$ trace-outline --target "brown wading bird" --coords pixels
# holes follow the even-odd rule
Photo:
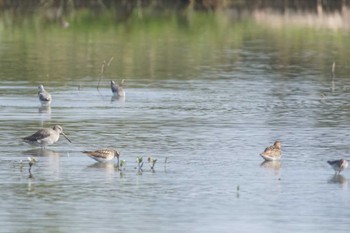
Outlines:
[[[341,172],[348,167],[348,162],[346,160],[342,159],[339,160],[327,161],[330,166],[335,170],[336,174],[340,174],[340,172]]]
[[[43,148],[56,142],[59,140],[60,135],[63,135],[71,144],[71,140],[63,133],[63,129],[60,125],[56,125],[50,128],[44,128],[37,131],[37,132],[30,136],[22,138],[24,142],[28,143],[35,146],[41,146],[41,148]]]
[[[100,149],[93,151],[83,151],[83,153],[87,154],[89,157],[99,162],[101,162],[103,163],[112,161],[115,158],[117,158],[118,164],[119,166],[119,160],[120,152],[116,151],[118,150],[111,149],[105,148],[107,149]]]
[[[281,142],[278,140],[276,140],[273,146],[270,146],[265,149],[263,153],[259,154],[267,161],[272,161],[279,160],[281,157]]]

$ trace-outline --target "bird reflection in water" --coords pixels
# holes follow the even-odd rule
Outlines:
[[[279,170],[281,167],[281,162],[279,161],[265,161],[261,163],[260,166],[268,169]]]
[[[41,114],[43,114],[50,115],[51,113],[51,106],[49,105],[42,105],[38,108],[38,112]]]
[[[42,128],[45,122],[46,121],[51,119],[51,106],[49,105],[41,105],[38,109],[39,114],[40,118],[40,121]]]
[[[260,167],[264,167],[263,168],[275,171],[275,175],[279,175],[281,166],[281,161],[277,160],[275,161],[265,161],[260,164]]]
[[[60,154],[54,151],[46,149],[32,149],[30,150],[24,151],[23,154],[29,157],[35,157],[33,158],[40,157],[47,157],[44,159],[40,159],[41,163],[42,164],[46,164],[44,165],[45,169],[43,170],[47,170],[55,177],[59,177],[60,175]]]
[[[89,169],[104,170],[106,172],[106,176],[112,179],[114,178],[114,174],[117,170],[118,172],[118,165],[113,163],[105,163],[97,162],[93,164],[88,166],[87,168]]]
[[[347,177],[342,176],[344,175],[339,174],[336,174],[332,175],[328,181],[328,183],[340,184],[342,187],[346,187],[348,186],[348,182],[346,178]]]
[[[114,171],[119,167],[115,164],[113,163],[103,163],[97,162],[93,164],[88,166],[88,168],[104,169],[111,170],[109,171]]]
[[[43,157],[59,157],[59,153],[56,152],[51,150],[45,149],[32,149],[30,150],[25,151],[22,153],[28,156]]]
[[[119,96],[113,95],[111,98],[111,103],[116,102],[123,103],[121,104],[125,103],[125,96]]]

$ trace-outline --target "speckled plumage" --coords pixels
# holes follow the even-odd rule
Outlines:
[[[278,140],[276,140],[274,144],[274,145],[267,147],[266,148],[260,155],[266,160],[268,161],[279,160],[281,157],[281,142]]]
[[[107,149],[100,149],[93,151],[83,151],[83,153],[87,154],[89,157],[99,162],[107,162],[111,161],[115,158],[117,158],[119,164],[119,157],[120,153],[116,150],[112,149],[105,148]]]

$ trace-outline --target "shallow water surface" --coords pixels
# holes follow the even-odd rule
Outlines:
[[[349,170],[336,177],[326,161],[332,159],[349,158],[349,90],[350,82],[345,74],[350,68],[341,62],[337,79],[332,81],[329,70],[317,65],[304,63],[305,55],[322,53],[315,49],[294,54],[296,61],[290,65],[276,59],[279,50],[272,46],[264,33],[258,38],[247,38],[244,45],[232,49],[231,44],[210,48],[215,64],[199,63],[188,54],[185,64],[177,63],[169,68],[147,70],[146,77],[139,75],[139,66],[126,77],[126,96],[125,100],[113,98],[109,86],[109,79],[122,79],[108,73],[102,78],[101,87],[97,90],[98,74],[83,74],[86,70],[81,61],[67,63],[61,53],[56,61],[48,60],[59,67],[59,76],[72,69],[75,73],[60,79],[54,71],[36,76],[44,54],[35,54],[33,59],[27,58],[34,67],[26,72],[2,69],[0,84],[0,123],[2,152],[0,156],[1,197],[0,224],[3,232],[113,232],[117,231],[140,232],[233,232],[349,232],[350,200],[348,186]],[[63,137],[58,142],[44,150],[25,144],[20,138],[31,134],[41,127],[48,127],[59,123],[73,143],[69,144]],[[117,147],[126,163],[125,170],[119,171],[114,164],[99,164],[80,152],[103,147]],[[280,162],[264,162],[258,154],[277,139],[282,140],[283,156]],[[52,95],[54,100],[49,108],[41,106],[36,95],[37,87],[41,82]],[[135,168],[137,156],[157,158],[155,172],[151,172],[146,161],[141,175]],[[35,156],[38,160],[29,175],[26,158]],[[103,55],[99,53],[92,63],[98,71]],[[173,46],[184,39],[182,35],[173,39]],[[122,47],[116,40],[107,49]],[[162,56],[154,56],[155,64],[162,63]],[[8,51],[15,49],[4,38]],[[100,47],[100,42],[92,40],[93,46]],[[29,44],[27,49],[35,51],[35,45]],[[180,57],[171,59],[185,59],[182,54],[172,54]],[[77,52],[84,46],[77,42]],[[12,58],[0,57],[5,62]],[[69,50],[73,45],[67,44],[65,48]],[[170,52],[161,46],[162,52]],[[332,61],[324,65],[330,68]],[[133,65],[125,68],[133,71]]]

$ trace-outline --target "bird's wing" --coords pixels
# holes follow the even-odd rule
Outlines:
[[[339,160],[334,160],[332,161],[327,161],[330,165],[334,165],[339,163],[341,161]]]
[[[83,151],[83,153],[99,158],[106,158],[111,152],[111,150],[107,149],[99,149],[101,150],[91,151]]]
[[[39,99],[42,101],[50,101],[51,99],[51,95],[48,93],[44,92],[41,92],[37,95],[39,95]]]
[[[263,153],[261,153],[262,155],[271,156],[279,156],[280,154],[280,150],[274,147],[274,146],[270,146],[266,148]]]
[[[50,136],[50,134],[47,130],[41,129],[42,130],[38,130],[37,132],[30,136],[23,138],[23,140],[32,141],[36,141],[41,140]]]
[[[274,149],[274,146],[268,146],[270,147],[266,147],[264,151],[265,152],[270,151]]]
[[[118,86],[113,83],[111,83],[111,89],[113,93],[119,92],[118,91]]]

